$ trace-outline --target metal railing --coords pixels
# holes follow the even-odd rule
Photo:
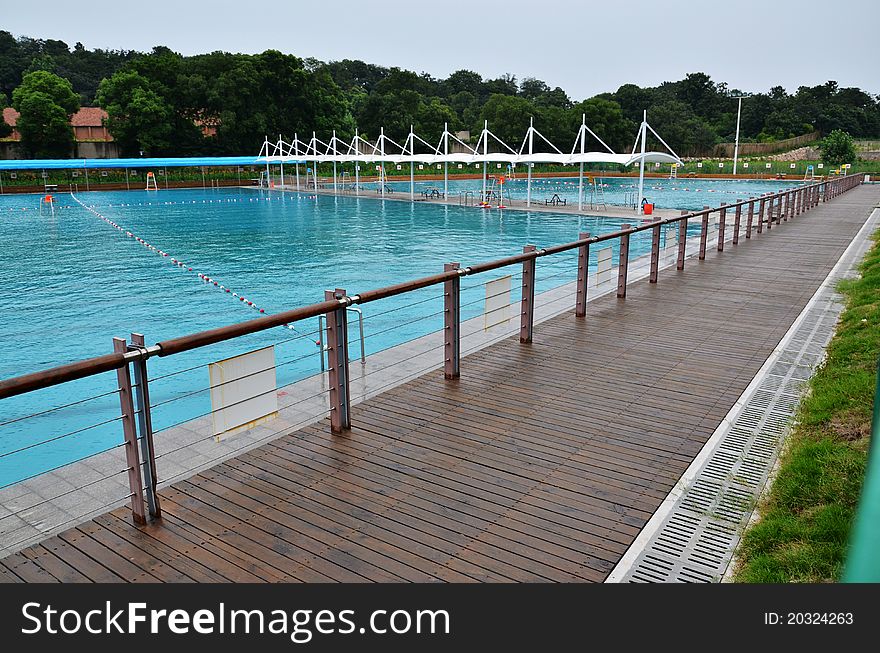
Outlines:
[[[362,364],[366,364],[366,359],[364,341],[365,341],[364,332],[364,322],[363,311],[357,307],[351,306],[346,310],[356,313],[358,317],[360,353],[360,360]],[[319,338],[315,343],[319,347],[320,359],[320,368],[322,373],[326,370],[325,363],[325,353],[329,351],[329,345],[324,342],[323,338],[319,334]],[[325,332],[326,326],[326,315],[318,315],[318,333],[321,334]]]
[[[156,461],[174,451],[155,454],[151,409],[149,390],[150,379],[147,373],[147,362],[154,357],[164,358],[233,339],[323,316],[320,338],[322,360],[326,345],[329,385],[301,402],[328,395],[331,432],[340,434],[351,427],[351,400],[348,347],[348,314],[355,306],[442,285],[444,294],[431,299],[443,299],[443,310],[425,317],[444,316],[442,360],[445,379],[459,379],[462,353],[461,279],[516,265],[521,271],[514,274],[521,279],[520,342],[529,343],[534,338],[535,294],[538,259],[568,252],[577,253],[575,297],[567,299],[574,305],[576,319],[586,316],[589,273],[590,247],[600,243],[618,241],[617,297],[626,297],[630,239],[641,232],[652,232],[648,283],[658,283],[661,254],[661,230],[666,235],[678,227],[674,255],[676,270],[685,269],[689,221],[700,220],[698,259],[703,260],[710,244],[723,252],[729,215],[733,214],[733,243],[737,245],[742,231],[746,239],[782,223],[861,184],[864,175],[859,174],[800,186],[727,205],[644,222],[638,226],[622,225],[618,231],[597,236],[582,232],[575,241],[544,248],[526,244],[521,254],[463,267],[457,262],[445,263],[443,272],[352,295],[340,288],[326,291],[324,301],[275,314],[168,340],[147,346],[142,335],[132,334],[131,343],[115,338],[112,353],[0,381],[0,400],[115,370],[119,387],[112,394],[118,394],[122,414],[111,421],[121,421],[126,459],[126,470],[133,520],[140,524],[160,515]],[[718,213],[717,243],[709,242],[711,214]],[[410,301],[407,308],[429,300]],[[398,360],[372,373],[395,366]],[[412,356],[436,353],[433,349]],[[540,268],[554,269],[552,264]]]

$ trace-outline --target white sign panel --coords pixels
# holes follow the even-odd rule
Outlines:
[[[488,329],[493,326],[500,324],[506,324],[510,318],[510,306],[511,274],[486,283],[486,293],[484,317],[484,329]]]
[[[254,426],[277,416],[278,409],[274,347],[271,346],[214,363],[209,364],[210,393],[212,409],[213,433],[219,442],[224,437]]]
[[[669,253],[677,250],[678,240],[678,226],[666,226],[664,232],[664,253],[668,254]]]
[[[597,258],[596,284],[599,285],[612,279],[612,248],[610,247],[600,249],[596,250]]]

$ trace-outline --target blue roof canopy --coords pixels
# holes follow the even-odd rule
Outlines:
[[[96,169],[119,168],[158,168],[211,166],[216,167],[229,166],[266,165],[254,156],[244,156],[240,157],[189,157],[167,158],[127,158],[105,159],[42,159],[0,160],[0,170],[37,170],[60,169]]]

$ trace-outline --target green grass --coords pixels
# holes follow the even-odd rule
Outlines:
[[[760,519],[745,535],[739,550],[739,565],[734,578],[741,583],[832,582],[838,580],[846,557],[847,545],[866,468],[878,358],[880,354],[880,234],[879,230],[873,237],[875,244],[860,265],[861,277],[841,282],[839,288],[847,302],[837,332],[829,346],[827,360],[810,381],[808,394],[798,407],[797,422],[787,443],[777,476],[767,496],[760,505]]]

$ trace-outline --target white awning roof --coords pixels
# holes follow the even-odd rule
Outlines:
[[[491,163],[525,164],[534,163],[570,164],[589,163],[608,163],[627,166],[638,164],[642,159],[641,153],[619,154],[614,152],[583,122],[570,155],[563,153],[531,125],[528,130],[518,153],[485,127],[477,145],[476,152],[445,129],[438,146],[430,145],[411,131],[404,145],[396,143],[382,132],[375,146],[356,135],[351,144],[345,144],[333,135],[331,144],[323,143],[314,134],[309,145],[297,139],[289,144],[280,139],[277,143],[265,142],[257,159],[260,163],[291,163],[299,161],[380,163],[385,162],[400,164],[412,162],[424,164],[447,163],[451,162],[468,164]],[[644,163],[682,163],[671,150],[667,152],[650,151],[644,154]],[[585,146],[587,132],[599,140],[609,151],[577,151]],[[469,150],[465,152],[447,152],[450,138]],[[435,152],[411,154],[416,140]],[[479,150],[487,148],[490,137],[502,151],[484,154]],[[549,148],[556,151],[535,152],[536,136],[544,142],[542,149]],[[373,152],[363,153],[364,148],[374,148]]]

